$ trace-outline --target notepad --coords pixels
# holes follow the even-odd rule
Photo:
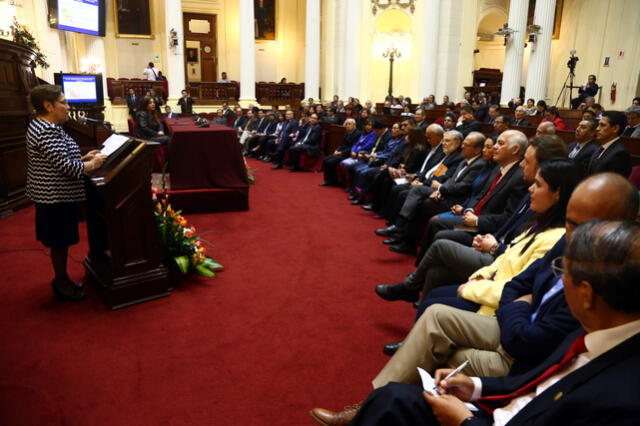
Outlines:
[[[108,156],[116,151],[125,143],[129,140],[129,137],[113,133],[109,138],[104,141],[103,146],[100,152],[105,155]]]
[[[421,378],[422,385],[424,390],[432,395],[436,397],[440,395],[437,389],[436,385],[435,380],[428,372],[418,366],[417,369]],[[468,403],[464,403],[470,411],[478,411],[478,408],[472,404]]]

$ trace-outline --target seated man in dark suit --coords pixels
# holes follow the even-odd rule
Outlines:
[[[495,131],[486,137],[491,139],[495,144],[500,134],[505,131],[511,129],[511,117],[504,115],[499,115],[494,119],[493,126]]]
[[[438,213],[448,211],[452,206],[465,200],[471,191],[472,182],[484,167],[485,163],[481,155],[486,137],[478,132],[471,132],[464,140],[461,145],[462,160],[454,167],[452,162],[444,174],[433,178],[430,183],[419,181],[413,184],[397,216],[395,223],[396,230],[395,234],[397,242],[389,247],[391,251],[402,253],[415,253],[415,235],[418,226],[424,216],[419,214],[422,203],[429,204],[430,217]],[[450,155],[449,153],[442,163],[444,165]],[[445,132],[445,142],[448,140]],[[445,154],[447,149],[445,144]]]
[[[474,118],[474,110],[469,106],[463,106],[460,111],[460,117],[462,122],[454,129],[460,131],[465,138],[472,131],[481,131],[481,123]]]
[[[587,97],[594,97],[597,95],[599,88],[598,84],[596,82],[596,75],[588,75],[588,82],[580,87],[578,90],[579,96],[571,100],[571,104],[573,109],[577,109],[583,103]]]
[[[493,233],[505,223],[514,211],[521,199],[527,191],[527,184],[523,179],[522,169],[518,165],[527,146],[527,138],[522,132],[511,130],[502,133],[494,147],[494,160],[499,167],[488,179],[483,190],[479,195],[479,198],[470,204],[461,217],[449,218],[432,218],[427,227],[422,241],[423,253],[427,250],[438,233],[443,232],[438,238],[444,238],[453,239],[470,246],[476,233]],[[468,232],[453,232],[454,227],[464,227]]]
[[[575,131],[575,136],[576,140],[568,145],[569,157],[582,166],[585,171],[588,169],[589,163],[594,152],[598,149],[598,145],[595,140],[595,133],[598,125],[598,121],[592,118],[588,118],[580,121]]]
[[[600,147],[592,155],[588,168],[588,173],[592,174],[609,171],[621,174],[623,177],[628,178],[631,172],[632,166],[631,156],[624,143],[619,139],[627,123],[626,118],[624,113],[617,111],[607,111],[604,112],[596,130],[596,140]]]
[[[402,206],[407,195],[411,189],[411,182],[417,179],[422,182],[428,172],[435,173],[434,167],[441,163],[445,155],[443,147],[443,141],[445,133],[442,127],[436,124],[430,124],[424,133],[429,149],[418,170],[405,176],[406,182],[392,185],[386,197],[380,199],[378,203],[381,216],[385,217],[391,223],[395,221],[397,214]],[[383,230],[376,230],[376,234],[384,236],[391,235],[384,232],[378,232]],[[451,138],[462,139],[458,131],[458,135],[450,134]]]
[[[495,120],[499,115],[499,106],[494,104],[493,104],[488,107],[488,111],[486,116],[484,120],[484,122],[491,124],[493,124]]]
[[[327,109],[326,114],[322,117],[321,121],[326,123],[338,125],[341,124],[340,121],[340,117],[336,115],[336,109],[333,107]]]
[[[216,115],[214,119],[213,118],[213,123],[216,124],[220,125],[227,126],[227,119],[225,118],[223,109],[219,109],[216,111]]]
[[[300,166],[300,158],[303,151],[312,157],[316,157],[320,155],[322,136],[322,129],[318,122],[318,115],[314,113],[309,116],[309,124],[306,129],[304,137],[300,137],[296,143],[290,148],[290,171],[298,171],[303,170]]]
[[[247,123],[247,118],[243,113],[243,111],[241,107],[236,107],[235,112],[235,118],[233,122],[231,127],[236,130],[236,133],[239,138],[242,133],[243,133]]]
[[[173,113],[171,108],[169,105],[165,105],[164,110],[165,108],[165,114],[162,115],[163,120],[164,119],[171,118],[179,118],[180,116],[179,114],[175,113]]]
[[[333,154],[324,158],[323,162],[324,182],[318,185],[323,186],[328,186],[337,185],[337,168],[341,161],[342,161],[350,156],[352,146],[357,142],[361,135],[360,130],[356,129],[355,119],[349,118],[344,121],[344,126],[346,130],[342,142],[336,149]]]
[[[637,294],[637,283],[640,279],[640,225],[631,221],[592,221],[581,225],[574,231],[561,261],[554,267],[563,273],[563,289],[569,309],[582,327],[569,335],[549,357],[526,373],[511,377],[469,377],[460,373],[445,379],[452,369],[437,370],[435,378],[439,396],[432,392],[423,392],[422,387],[392,383],[371,394],[354,420],[353,425],[435,425],[440,424],[463,425],[526,425],[636,425],[640,414],[640,300]],[[469,401],[481,409],[473,413],[462,401]]]
[[[526,119],[527,115],[525,110],[523,106],[517,106],[514,112],[515,117],[512,121],[512,125],[514,126],[518,126],[527,127],[532,126],[531,122]]]
[[[640,105],[632,105],[624,111],[626,115],[628,124],[623,133],[622,136],[627,137],[636,138],[640,138]]]

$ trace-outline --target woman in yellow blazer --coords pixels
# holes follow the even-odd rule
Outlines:
[[[531,209],[535,212],[530,225],[523,233],[514,239],[509,247],[493,263],[474,272],[469,278],[468,282],[458,286],[446,286],[437,288],[428,293],[418,312],[418,318],[429,305],[439,303],[492,316],[498,305],[504,285],[515,276],[525,270],[531,263],[545,255],[565,233],[565,216],[567,204],[573,190],[584,175],[569,159],[557,159],[543,163],[529,189],[531,196]]]

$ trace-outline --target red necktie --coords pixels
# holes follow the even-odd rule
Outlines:
[[[495,409],[506,406],[514,399],[532,392],[540,383],[550,377],[557,372],[566,367],[574,360],[576,356],[587,351],[584,341],[586,335],[583,334],[576,339],[570,347],[560,362],[551,366],[538,377],[510,394],[482,397],[477,400],[477,405],[491,414]]]
[[[501,172],[499,171],[491,185],[488,191],[485,195],[475,207],[474,212],[475,216],[479,216],[480,213],[482,208],[497,185],[499,181],[502,176]]]

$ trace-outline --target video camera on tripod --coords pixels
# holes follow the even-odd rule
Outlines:
[[[577,50],[571,50],[570,53],[570,57],[567,63],[567,65],[570,71],[571,75],[574,75],[576,64],[579,60],[579,59],[576,55],[575,57],[576,51]]]

